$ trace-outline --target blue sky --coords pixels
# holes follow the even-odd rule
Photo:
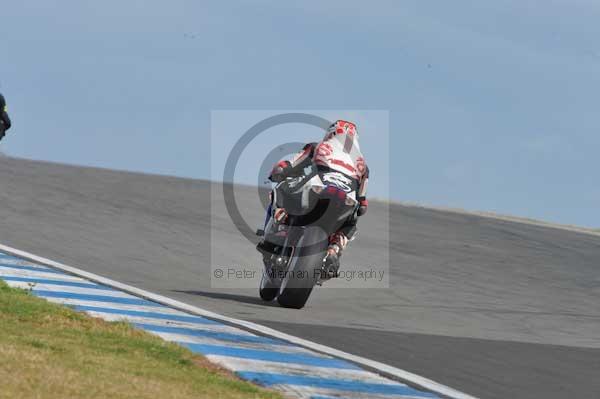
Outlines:
[[[600,83],[600,2],[579,0],[547,1],[389,1],[353,2],[333,0],[289,3],[274,1],[88,1],[5,1],[0,9],[2,48],[0,59],[0,89],[7,98],[14,126],[0,150],[15,156],[199,178],[210,178],[210,110],[320,110],[389,110],[391,166],[381,162],[377,154],[366,154],[374,173],[373,195],[385,195],[389,177],[391,198],[428,204],[490,211],[600,228],[600,173],[598,168]],[[360,131],[365,147],[376,147],[381,137],[377,131]]]

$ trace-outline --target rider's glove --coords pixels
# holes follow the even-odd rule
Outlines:
[[[268,177],[272,182],[277,183],[281,182],[282,181],[286,178],[286,169],[288,169],[291,165],[289,161],[281,161],[275,165],[269,177]]]

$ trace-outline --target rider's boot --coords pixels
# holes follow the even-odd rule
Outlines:
[[[324,267],[323,265],[325,279],[335,278],[339,276],[340,260],[341,255],[343,251],[347,245],[348,239],[343,232],[337,232],[330,237],[329,242],[329,246],[327,250],[327,254],[324,260]]]
[[[271,216],[271,206],[268,207],[267,213],[267,217],[265,223],[265,228],[261,231],[260,231],[263,238],[260,240],[256,247],[258,251],[264,254],[272,252],[272,244],[270,245],[265,241],[266,229]],[[281,224],[287,222],[288,215],[284,208],[275,207],[273,214],[273,219],[276,224]]]
[[[280,208],[276,207],[274,212],[273,215],[274,221],[278,224],[283,224],[287,221],[288,215],[288,214],[284,208]]]
[[[339,276],[339,272],[340,262],[338,252],[335,247],[328,247],[327,254],[324,260],[322,278],[327,279],[335,278]]]

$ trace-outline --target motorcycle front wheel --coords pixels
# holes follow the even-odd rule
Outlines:
[[[267,276],[263,273],[259,289],[259,294],[262,300],[269,302],[275,299],[279,292],[279,286],[273,284]]]
[[[300,309],[304,307],[310,296],[315,285],[319,278],[323,260],[328,244],[328,236],[325,231],[318,227],[311,227],[306,229],[302,237],[298,242],[285,277],[282,282],[277,300],[281,307]]]

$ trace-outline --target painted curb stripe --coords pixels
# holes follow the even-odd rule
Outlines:
[[[251,359],[271,361],[276,361],[284,363],[291,363],[343,369],[361,369],[356,366],[346,361],[338,359],[321,357],[302,354],[278,352],[274,351],[251,349],[239,348],[215,345],[196,344],[192,343],[178,342],[182,345],[197,353],[205,355],[215,355],[236,357],[246,359]]]
[[[196,316],[159,313],[139,311],[97,307],[80,305],[68,305],[77,310],[86,312],[89,311],[93,312],[115,314],[127,316],[133,316],[158,319],[163,320],[168,320],[202,324],[222,324],[212,320]]]
[[[291,385],[272,385],[268,387],[271,389],[278,390],[287,394],[295,395],[305,399],[311,398],[312,396],[323,397],[331,399],[435,399],[433,398],[429,398],[420,393],[416,394],[403,395],[395,394],[387,394],[367,392],[333,389],[318,388],[309,386]]]
[[[163,305],[145,300],[144,299],[115,297],[102,295],[83,294],[79,294],[67,292],[56,291],[34,290],[33,293],[38,296],[48,298],[63,298],[81,300],[116,303],[122,304],[146,306],[162,307]]]
[[[311,397],[345,399],[439,398],[436,394],[410,387],[367,370],[363,366],[382,372],[453,399],[476,399],[471,396],[417,375],[371,360],[363,358],[277,331],[254,323],[225,316],[137,288],[0,244],[0,250],[16,257],[0,256],[3,260],[9,258],[23,264],[24,260],[53,269],[24,266],[6,265],[4,270],[0,265],[0,276],[52,280],[71,279],[77,283],[93,283],[113,288],[117,292],[103,295],[91,288],[88,296],[86,286],[55,291],[53,286],[41,287],[36,294],[50,301],[64,304],[80,311],[92,312],[93,316],[115,321],[120,314],[127,321],[127,316],[143,320],[128,320],[139,327],[148,327],[148,331],[178,343],[198,353],[206,355],[209,360],[225,366],[243,378],[272,387],[287,396],[306,399]],[[271,342],[222,342],[219,337],[193,336],[202,330],[234,336],[250,336],[255,338],[281,340],[289,346],[275,345]],[[8,281],[9,285],[22,287],[24,282]],[[167,327],[169,332],[151,331],[157,327]],[[170,323],[187,323],[187,325],[163,325]],[[41,273],[55,273],[55,278]],[[193,342],[184,342],[186,337]]]
[[[217,340],[236,342],[257,343],[275,345],[289,346],[289,343],[282,341],[275,340],[271,338],[258,336],[246,335],[241,335],[229,333],[193,329],[181,327],[162,326],[140,323],[133,323],[133,325],[141,329],[154,332],[172,333],[196,337],[202,337],[213,338]]]
[[[324,358],[328,358],[327,356],[323,356],[304,348],[293,345],[276,345],[264,343],[240,342],[225,341],[213,338],[205,337],[196,337],[171,333],[155,332],[151,332],[151,333],[160,337],[166,341],[180,343],[219,346],[251,350],[258,350],[272,352],[279,352],[289,354],[300,354]],[[253,362],[257,362],[259,360],[253,360]]]
[[[326,396],[311,396],[310,399],[347,399],[341,396],[336,397]]]
[[[32,291],[33,293],[41,291],[76,294],[87,295],[103,296],[120,298],[139,299],[128,294],[122,291],[114,290],[106,290],[101,287],[93,288],[84,288],[80,287],[63,285],[43,284],[44,283],[35,284],[17,281],[7,281],[7,283],[14,287]],[[21,277],[20,275],[15,277]]]
[[[357,394],[346,391],[342,393],[329,393],[322,395],[319,393],[310,396],[310,399],[351,399],[364,398],[364,394],[357,393]],[[423,399],[421,398],[413,396],[399,395],[393,395],[377,394],[369,393],[369,399]],[[334,394],[336,396],[330,396]]]
[[[6,264],[0,263],[0,268],[8,268],[20,270],[24,270],[38,272],[46,273],[59,274],[61,275],[66,274],[61,271],[56,270],[48,268],[44,268],[28,266],[25,266],[13,264]]]
[[[389,379],[369,371],[364,370],[325,368],[316,366],[306,367],[305,365],[248,359],[243,359],[239,358],[215,355],[205,355],[209,360],[235,372],[240,372],[253,370],[267,373],[306,376],[310,376],[328,379],[335,379],[352,380],[371,383],[375,383],[388,384],[394,382]]]
[[[31,272],[33,271],[20,270],[5,268],[0,267],[0,278],[3,278],[5,276],[18,277],[35,278],[44,279],[66,281],[81,282],[85,282],[92,283],[88,280],[85,280],[79,277],[73,275],[67,274],[58,274],[51,272],[39,271]]]
[[[78,282],[72,281],[43,279],[26,277],[8,276],[1,276],[0,278],[7,281],[24,282],[39,284],[53,285],[75,287],[94,289],[104,290],[109,291],[118,291],[110,287],[91,283]]]
[[[381,384],[365,383],[348,380],[338,380],[317,378],[313,377],[293,376],[282,374],[259,373],[253,372],[236,372],[241,378],[253,381],[263,386],[282,385],[292,385],[309,386],[319,388],[378,394],[411,396],[421,398],[437,398],[436,395],[416,390],[405,385],[395,384]]]
[[[46,297],[45,299],[51,302],[67,306],[80,306],[105,307],[109,307],[121,310],[130,311],[128,310],[147,312],[167,314],[173,314],[177,315],[176,311],[165,307],[132,305],[128,304],[91,301],[66,298],[56,298]]]
[[[153,326],[182,327],[200,331],[207,331],[220,332],[245,336],[256,336],[248,331],[237,329],[233,326],[217,323],[192,323],[179,320],[161,319],[127,315],[121,315],[108,313],[96,312],[88,309],[87,313],[93,317],[97,318],[101,318],[109,322],[127,322],[133,324],[138,323],[151,325]],[[156,335],[163,334],[165,333],[154,333]]]

